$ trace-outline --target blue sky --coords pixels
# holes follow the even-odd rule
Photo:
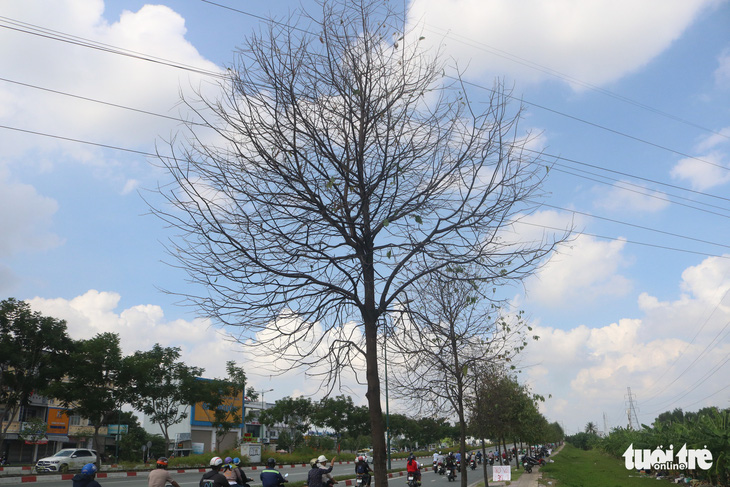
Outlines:
[[[523,1],[411,0],[408,23],[422,30],[427,45],[441,45],[445,54],[464,68],[474,101],[485,101],[496,76],[501,78],[525,104],[523,127],[540,134],[538,146],[557,163],[548,180],[546,205],[534,218],[536,223],[563,227],[572,221],[581,232],[521,288],[510,290],[515,306],[525,310],[542,338],[525,353],[523,375],[536,392],[554,396],[543,405],[546,416],[575,431],[591,420],[602,428],[604,412],[609,426],[625,425],[627,386],[638,399],[640,421],[647,422],[663,410],[681,407],[692,411],[709,404],[727,406],[730,295],[730,2],[717,0],[571,2],[567,0]],[[185,290],[185,274],[166,265],[162,242],[172,234],[149,212],[142,196],[155,200],[148,190],[168,181],[147,154],[180,129],[176,121],[110,106],[114,104],[173,117],[180,116],[179,93],[193,86],[210,87],[209,79],[187,71],[59,41],[59,32],[214,72],[232,63],[235,49],[260,21],[255,16],[284,15],[298,7],[300,2],[216,2],[246,11],[249,15],[204,2],[60,1],[27,0],[0,4],[0,296],[28,299],[37,310],[68,320],[71,333],[78,339],[102,331],[118,331],[128,353],[157,343],[181,346],[189,362],[222,376],[226,357],[250,361],[214,328],[158,289]],[[274,380],[250,373],[255,387],[276,389],[266,399],[316,391],[318,385],[293,372]],[[105,105],[48,90],[103,101]]]

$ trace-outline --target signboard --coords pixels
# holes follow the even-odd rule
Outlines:
[[[498,466],[496,465],[492,467],[493,471],[493,481],[511,481],[511,466],[507,465],[508,466]]]
[[[46,433],[50,434],[59,435],[67,435],[69,431],[69,417],[66,413],[67,409],[57,408],[48,408],[48,416]]]
[[[108,426],[108,433],[106,433],[110,436],[114,436],[120,434],[127,434],[128,432],[128,425],[123,425],[111,424],[109,425]]]
[[[255,464],[261,462],[261,458],[262,448],[260,444],[249,443],[241,445],[241,455],[244,455],[248,456],[250,462]]]
[[[203,454],[204,452],[204,447],[205,447],[204,443],[199,443],[193,442],[191,446],[191,450],[192,454],[197,454],[195,455]]]
[[[219,410],[228,411],[226,421],[238,422],[238,428],[243,428],[244,424],[241,419],[244,405],[243,400],[243,394],[241,390],[235,397],[225,397],[222,405],[218,407]],[[191,425],[202,426],[211,426],[214,418],[214,411],[210,409],[207,403],[201,402],[195,404],[192,409],[191,420]]]

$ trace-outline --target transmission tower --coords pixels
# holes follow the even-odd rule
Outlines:
[[[609,433],[607,423],[607,417],[605,411],[603,414],[603,430],[604,436],[608,436]]]
[[[628,428],[631,429],[639,429],[640,425],[639,421],[637,416],[634,396],[632,394],[630,387],[627,387],[628,392],[626,398],[627,396],[627,406]]]

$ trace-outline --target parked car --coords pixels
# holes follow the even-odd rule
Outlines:
[[[64,473],[70,470],[79,470],[85,465],[89,463],[95,463],[99,468],[100,462],[96,450],[69,448],[60,450],[52,456],[43,458],[37,461],[35,469],[39,472],[59,472]]]

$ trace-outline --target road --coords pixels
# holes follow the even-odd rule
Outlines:
[[[147,475],[136,477],[106,478],[97,479],[103,487],[147,487]],[[437,475],[430,469],[422,473],[422,487],[441,487],[456,486],[460,481],[458,475],[455,482],[448,482],[446,476]],[[202,475],[201,473],[178,473],[172,472],[173,478],[183,487],[193,487],[198,485]],[[280,470],[284,474],[288,474],[287,479],[291,481],[302,481],[306,480],[309,467],[287,467]],[[336,464],[331,475],[338,476],[347,475],[354,472],[354,464]],[[39,487],[70,487],[70,481],[44,481],[36,483]],[[259,478],[260,470],[243,469],[249,477],[253,477],[255,481],[250,483],[251,487],[262,487]],[[481,465],[474,471],[468,471],[469,483],[482,479]],[[405,487],[406,481],[405,476],[401,477],[397,474],[389,481],[389,485]],[[345,487],[345,481],[340,481],[337,487]],[[490,476],[492,467],[488,467]]]

